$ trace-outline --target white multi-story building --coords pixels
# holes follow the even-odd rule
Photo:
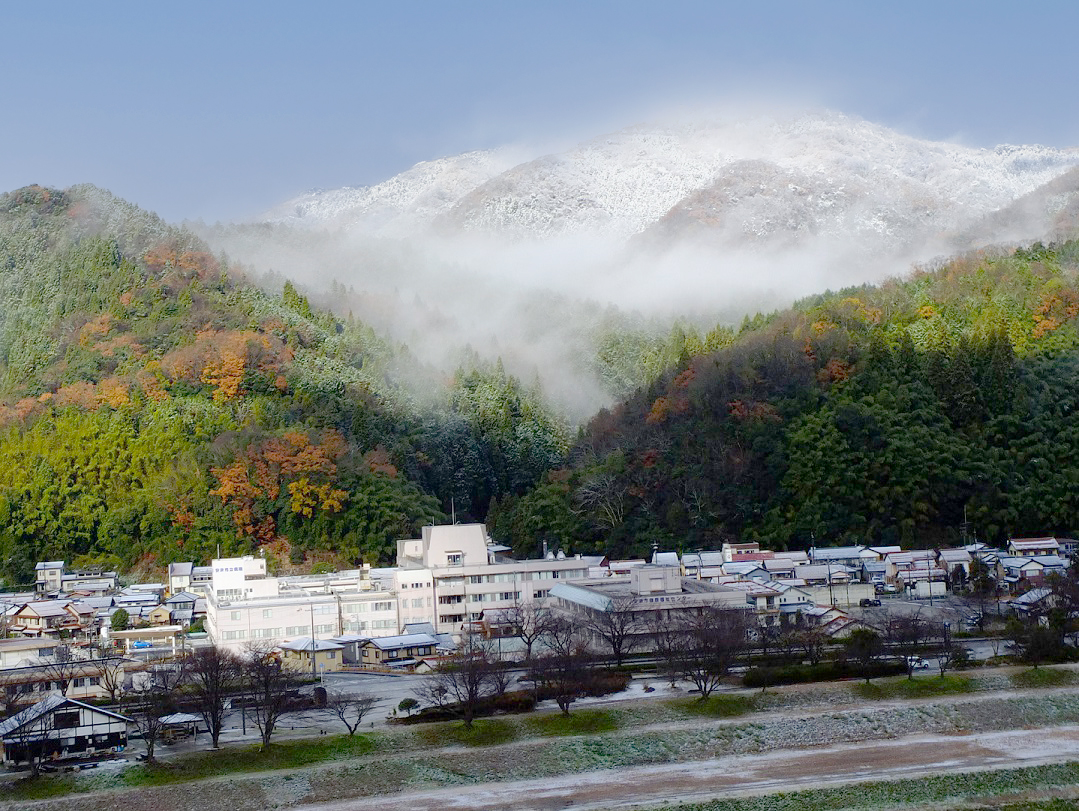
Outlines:
[[[265,560],[252,558],[213,560],[214,582],[207,594],[206,629],[216,644],[238,649],[251,645],[274,646],[301,636],[323,640],[347,633],[361,633],[371,636],[395,636],[399,630],[397,602],[392,592],[385,591],[380,580],[371,578],[369,568],[322,575],[286,577],[268,577],[265,573]]]
[[[324,575],[267,577],[264,559],[251,557],[213,560],[213,582],[207,593],[206,629],[216,643],[237,648],[252,644],[277,644],[301,636],[325,640],[348,633],[378,637],[398,635],[408,623],[430,623],[439,634],[460,634],[467,627],[516,604],[547,598],[554,583],[588,578],[590,566],[598,567],[604,558],[549,554],[543,559],[517,561],[503,555],[509,549],[492,543],[483,524],[425,526],[419,539],[398,540],[398,567],[390,569],[362,569]]]
[[[548,554],[544,559],[516,560],[504,556],[508,549],[492,543],[483,524],[423,526],[421,538],[398,541],[398,567],[393,576],[402,624],[427,622],[432,624],[438,633],[460,634],[466,627],[513,605],[547,598],[553,585],[559,582],[588,578],[590,565],[598,565],[603,558],[566,557],[562,554]]]

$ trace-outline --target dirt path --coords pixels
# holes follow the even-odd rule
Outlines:
[[[579,811],[657,806],[672,802],[701,802],[722,797],[800,790],[871,780],[892,780],[926,775],[1038,765],[1079,758],[1079,727],[1071,726],[960,736],[913,736],[868,744],[847,744],[720,758],[707,761],[589,772],[552,779],[517,781],[402,793],[378,798],[379,811],[418,811],[426,809],[481,811],[552,811],[569,808]],[[371,807],[371,797],[293,807],[304,811],[352,811]]]

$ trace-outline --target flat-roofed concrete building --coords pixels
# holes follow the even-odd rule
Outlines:
[[[420,538],[399,541],[394,583],[402,624],[426,622],[433,625],[437,633],[458,635],[484,620],[484,614],[496,614],[517,604],[547,599],[556,583],[587,579],[589,570],[603,563],[603,557],[568,556],[553,552],[540,559],[516,560],[506,555],[509,549],[492,543],[483,524],[424,526]]]
[[[400,626],[394,593],[383,590],[383,581],[371,577],[369,568],[327,574],[284,577],[267,577],[264,567],[252,567],[253,577],[240,579],[235,573],[244,571],[242,564],[221,560],[215,562],[215,570],[220,569],[224,577],[215,581],[206,599],[206,630],[216,644],[240,650],[251,644],[273,647],[300,637],[328,640],[341,634],[360,633],[370,636],[397,635]]]
[[[561,582],[552,587],[550,605],[553,610],[585,626],[605,613],[613,611],[629,613],[634,635],[639,637],[638,647],[645,647],[657,623],[670,619],[698,615],[710,609],[734,609],[750,612],[754,607],[745,590],[682,577],[680,567],[647,564],[634,568],[628,577],[596,579],[579,582]],[[594,647],[602,647],[602,641],[593,639]]]

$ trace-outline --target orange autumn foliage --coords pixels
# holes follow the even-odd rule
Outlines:
[[[646,423],[650,425],[655,425],[663,423],[667,418],[670,411],[670,400],[666,397],[660,397],[655,400],[649,413],[646,417]]]
[[[852,371],[851,364],[844,360],[837,358],[833,358],[826,364],[824,368],[818,371],[817,376],[818,381],[822,383],[829,384],[846,381],[850,378]]]
[[[1033,314],[1033,319],[1035,323],[1032,336],[1037,339],[1055,330],[1068,320],[1079,314],[1079,294],[1072,290],[1065,288],[1046,293]]]
[[[333,487],[332,478],[337,469],[336,461],[348,448],[344,439],[336,430],[327,430],[321,437],[321,443],[313,443],[308,435],[299,431],[289,431],[278,437],[272,437],[248,448],[244,454],[225,466],[211,470],[219,485],[209,493],[233,508],[233,520],[239,535],[254,537],[262,542],[277,535],[272,516],[262,515],[260,501],[276,502],[283,486],[289,495],[289,508],[293,512],[310,518],[316,510],[339,512],[347,498],[347,492]]]
[[[392,463],[389,453],[382,448],[378,448],[367,452],[364,456],[363,460],[369,471],[373,473],[386,475],[390,478],[396,478],[398,474],[398,470]]]
[[[111,377],[99,383],[97,394],[98,402],[114,409],[117,409],[130,403],[129,390],[128,385],[115,377]]]

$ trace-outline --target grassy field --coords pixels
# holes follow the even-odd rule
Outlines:
[[[416,729],[417,738],[428,746],[445,746],[455,744],[471,746],[488,746],[508,743],[518,737],[517,725],[505,719],[488,719],[475,719],[470,727],[458,721],[427,725]]]
[[[957,675],[945,675],[909,678],[899,677],[880,679],[868,684],[862,683],[854,685],[853,691],[862,698],[872,700],[907,698],[912,699],[961,694],[975,692],[977,688],[976,683],[970,677]]]
[[[1019,688],[1041,688],[1070,686],[1079,684],[1079,674],[1075,671],[1043,667],[1039,667],[1013,674],[1010,678],[1012,685]]]
[[[182,757],[153,764],[141,764],[130,767],[122,772],[123,783],[130,786],[159,785],[248,772],[294,768],[370,754],[376,747],[377,735],[356,735],[354,736],[321,736],[317,738],[286,740],[264,748],[254,744],[231,748],[193,753]]]
[[[756,695],[752,696],[740,694],[730,695],[714,694],[703,700],[697,698],[677,699],[668,702],[670,706],[690,716],[702,716],[720,718],[734,718],[753,712],[757,707]]]
[[[620,714],[612,710],[584,708],[568,715],[562,713],[552,714],[545,713],[525,717],[523,721],[525,728],[534,734],[544,736],[583,735],[610,732],[618,729],[623,724]]]

